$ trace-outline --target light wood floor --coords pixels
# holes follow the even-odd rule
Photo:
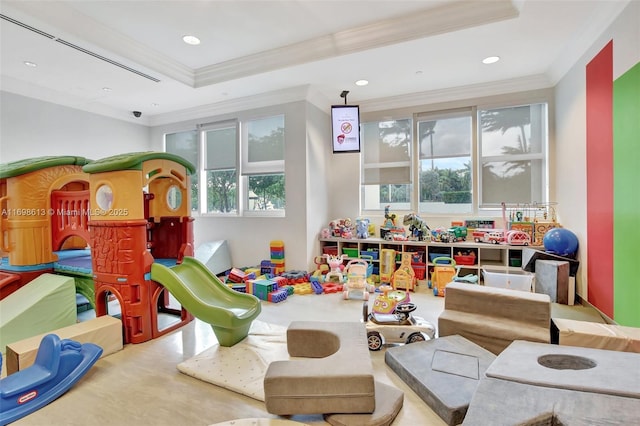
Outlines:
[[[103,358],[67,393],[47,406],[14,423],[16,425],[76,425],[80,426],[139,425],[203,426],[243,418],[279,418],[265,411],[264,403],[182,374],[175,366],[218,343],[209,325],[196,320],[182,328],[160,338],[141,344],[129,344],[121,351]],[[362,314],[362,300],[342,300],[340,293],[317,295],[293,295],[284,302],[276,304],[265,302],[258,320],[285,326],[294,320],[360,321]],[[446,425],[384,362],[384,350],[371,353],[377,380],[397,387],[405,392],[404,405],[393,426]],[[437,325],[437,318],[443,308],[444,298],[436,298],[423,282],[411,296],[412,301],[419,306],[415,314],[423,317]],[[287,419],[313,425],[326,425],[321,416],[292,416]]]

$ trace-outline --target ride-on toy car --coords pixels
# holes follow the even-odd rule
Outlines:
[[[396,306],[394,313],[388,314],[382,314],[373,312],[369,313],[367,301],[363,303],[363,317],[366,325],[367,333],[368,346],[370,350],[375,351],[380,350],[384,344],[399,343],[405,343],[407,344],[435,338],[435,327],[430,323],[421,317],[410,315],[416,308],[415,303],[403,303]]]

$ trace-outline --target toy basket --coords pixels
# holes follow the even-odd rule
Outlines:
[[[530,273],[522,272],[513,272],[507,273],[491,272],[483,268],[482,270],[484,286],[495,287],[531,292],[535,275]]]

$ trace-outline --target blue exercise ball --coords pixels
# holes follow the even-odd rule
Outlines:
[[[570,257],[575,255],[578,249],[578,237],[572,232],[563,228],[555,228],[546,232],[543,238],[543,244],[547,252],[563,256],[568,256]]]

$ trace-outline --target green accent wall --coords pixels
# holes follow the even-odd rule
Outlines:
[[[614,318],[617,323],[627,326],[640,327],[640,270],[638,266],[640,250],[640,63],[638,63],[613,82],[613,118],[614,220]]]

